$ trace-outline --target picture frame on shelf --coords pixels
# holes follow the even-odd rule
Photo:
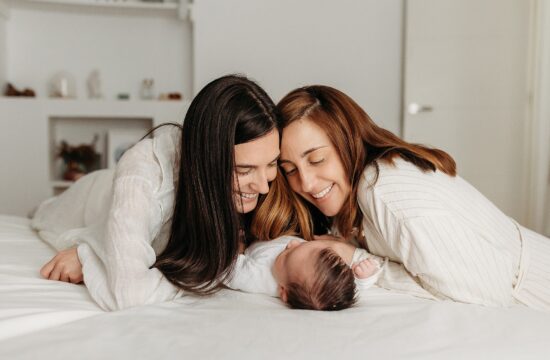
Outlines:
[[[147,132],[143,129],[111,129],[107,131],[106,152],[106,167],[113,170],[122,156],[125,152],[139,141]]]

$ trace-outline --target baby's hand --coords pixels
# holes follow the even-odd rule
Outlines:
[[[365,279],[375,274],[380,267],[380,264],[376,260],[368,258],[358,263],[353,266],[353,271],[356,277],[360,279]]]

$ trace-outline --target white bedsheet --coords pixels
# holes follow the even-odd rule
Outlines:
[[[24,218],[4,216],[0,216],[0,340],[72,321],[101,313],[101,309],[92,301],[84,286],[45,280],[40,277],[39,270],[56,252],[39,239],[29,226],[30,221]]]
[[[393,359],[550,359],[550,315],[520,306],[508,309],[491,308],[448,302],[434,302],[397,294],[376,288],[372,289],[358,306],[337,313],[289,310],[274,298],[227,290],[208,298],[185,297],[177,301],[147,306],[110,313],[103,312],[95,305],[82,286],[41,280],[38,273],[40,266],[53,255],[53,251],[40,241],[28,228],[28,221],[20,218],[0,217],[0,359],[228,359],[368,359],[374,357]]]

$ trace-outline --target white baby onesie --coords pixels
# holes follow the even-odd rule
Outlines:
[[[244,253],[238,256],[232,276],[225,281],[225,285],[235,290],[240,290],[251,293],[260,293],[269,295],[275,297],[279,297],[278,285],[272,272],[273,266],[278,255],[286,248],[288,243],[292,240],[296,240],[302,242],[306,242],[303,239],[292,236],[285,236],[269,241],[260,241],[253,244],[246,249]],[[356,279],[356,286],[359,291],[366,289],[375,284],[383,270],[385,261],[383,259],[370,254],[365,250],[357,248],[353,254],[352,266],[356,263],[371,257],[375,258],[379,265],[379,270],[371,276],[365,279]]]

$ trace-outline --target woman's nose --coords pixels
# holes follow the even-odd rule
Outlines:
[[[269,185],[267,173],[264,171],[258,171],[256,176],[252,185],[253,190],[259,192],[257,193],[265,194],[269,192]]]
[[[315,177],[313,173],[313,172],[307,170],[304,170],[300,171],[300,179],[302,191],[307,193],[312,191],[314,189],[315,181]]]

